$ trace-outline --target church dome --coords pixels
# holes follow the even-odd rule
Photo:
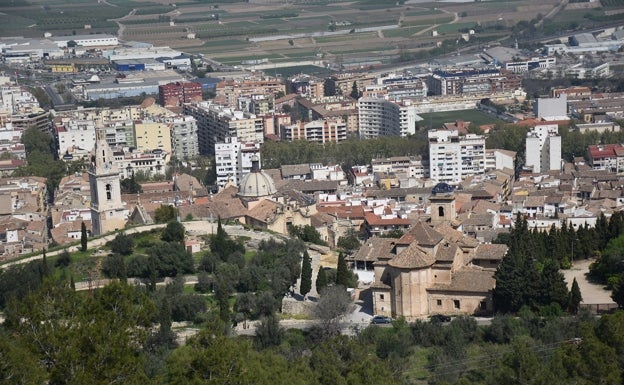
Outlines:
[[[242,197],[257,198],[272,195],[276,193],[275,185],[273,179],[259,168],[259,159],[255,156],[252,160],[252,171],[243,178],[239,186],[238,195]]]

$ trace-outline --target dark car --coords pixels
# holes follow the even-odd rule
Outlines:
[[[451,321],[451,317],[446,315],[440,314],[436,314],[429,317],[429,318],[431,322],[441,322],[439,323],[449,322]]]
[[[374,316],[371,321],[372,324],[389,324],[392,322],[392,318],[387,316],[383,316],[377,315],[379,316]]]

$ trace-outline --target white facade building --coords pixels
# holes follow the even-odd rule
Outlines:
[[[199,155],[198,132],[197,121],[191,116],[180,115],[173,118],[168,118],[167,121],[170,125],[171,129],[171,141],[172,155],[181,160],[193,158]]]
[[[250,142],[242,143],[235,137],[226,137],[224,142],[215,144],[215,158],[217,178],[217,183],[220,189],[224,187],[229,182],[233,183],[238,186],[242,180],[244,176],[250,172],[252,168],[252,157],[256,156],[260,161],[260,142]]]
[[[482,174],[485,172],[485,139],[482,135],[470,134],[464,136],[460,136],[457,130],[433,130],[428,133],[429,142],[430,178],[437,183],[444,182],[451,184],[456,184],[462,181],[466,176]]]
[[[558,126],[555,124],[548,124],[544,125],[537,125],[531,131],[527,133],[526,142],[526,156],[525,167],[531,168],[533,173],[545,173],[552,170],[561,170],[561,138],[558,134]]]
[[[416,133],[416,122],[421,120],[417,114],[414,106],[409,101],[401,102],[395,102],[382,98],[363,97],[358,100],[359,128],[359,133],[361,138],[375,138],[381,136],[400,136],[404,137]]]

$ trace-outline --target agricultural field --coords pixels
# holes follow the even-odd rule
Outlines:
[[[169,0],[110,0],[99,2],[92,0],[11,0],[10,7],[7,1],[0,2],[0,36],[42,36],[44,32],[60,35],[102,33],[114,33],[122,40],[144,41],[157,45],[164,45],[191,53],[202,53],[218,61],[223,60],[232,63],[235,57],[266,57],[281,61],[294,59],[311,60],[322,57],[324,64],[335,65],[340,61],[363,60],[379,54],[381,61],[390,60],[406,53],[414,54],[431,48],[447,39],[456,40],[462,31],[476,27],[497,29],[497,38],[504,32],[508,33],[519,21],[536,19],[537,15],[546,15],[559,4],[559,0],[525,1],[502,0],[478,2],[445,2],[420,0],[407,2],[388,0],[313,1],[295,0],[288,2],[227,0],[184,0],[173,3]],[[606,11],[615,12],[624,0],[601,0],[603,9],[562,9],[549,24],[563,28],[589,12],[595,18],[608,17]],[[479,31],[472,39],[489,40],[487,33]]]

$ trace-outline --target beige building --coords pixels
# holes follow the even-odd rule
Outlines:
[[[139,121],[134,124],[135,140],[136,147],[140,151],[149,151],[157,149],[160,149],[170,154],[171,152],[171,129],[169,124],[161,122]]]
[[[498,264],[506,252],[506,246],[481,244],[473,238],[467,237],[451,226],[455,218],[454,195],[452,191],[438,186],[434,188],[431,200],[431,223],[418,222],[400,239],[391,241],[374,238],[368,240],[349,260],[356,264],[363,262],[374,265],[373,298],[373,310],[375,314],[404,318],[410,321],[436,314],[458,315],[463,314],[490,314],[493,310],[492,291],[495,286],[494,274]]]

